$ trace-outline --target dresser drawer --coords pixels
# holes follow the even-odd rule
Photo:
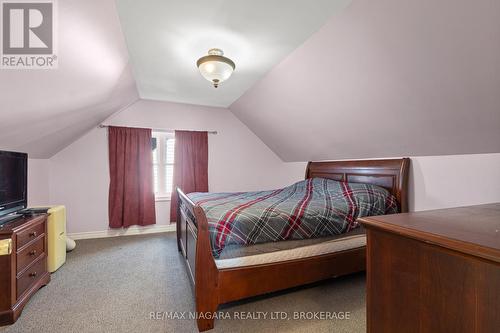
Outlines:
[[[42,254],[45,252],[45,237],[43,236],[38,238],[35,242],[26,247],[21,251],[17,253],[17,275],[24,269],[28,266],[34,261]]]
[[[45,232],[45,225],[41,220],[41,222],[34,225],[27,229],[22,231],[17,234],[17,240],[16,244],[18,250],[19,249]]]
[[[38,259],[35,264],[25,271],[22,275],[17,278],[17,299],[36,282],[46,271],[46,257],[44,253]]]

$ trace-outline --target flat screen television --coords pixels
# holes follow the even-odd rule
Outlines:
[[[2,217],[22,209],[26,208],[27,204],[27,154],[23,153],[3,151],[0,151],[0,224],[2,224]]]

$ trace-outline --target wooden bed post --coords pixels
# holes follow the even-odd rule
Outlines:
[[[194,206],[194,211],[198,229],[196,247],[195,287],[195,291],[196,309],[198,317],[197,324],[200,332],[212,329],[214,328],[214,314],[217,310],[219,303],[218,278],[218,272],[211,250],[209,235],[207,218],[202,208],[198,206]]]

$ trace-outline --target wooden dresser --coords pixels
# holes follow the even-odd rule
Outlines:
[[[37,215],[38,216],[17,219],[0,227],[0,325],[12,324],[16,321],[25,305],[36,291],[50,281],[50,276],[47,270],[47,214]]]
[[[435,333],[446,332],[499,332],[500,326],[500,204],[493,204],[411,213],[363,218],[361,222],[367,230],[367,318],[368,332],[431,332]]]

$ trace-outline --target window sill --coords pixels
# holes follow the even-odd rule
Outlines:
[[[164,195],[162,196],[155,196],[155,200],[156,202],[160,202],[171,201],[171,195]]]

